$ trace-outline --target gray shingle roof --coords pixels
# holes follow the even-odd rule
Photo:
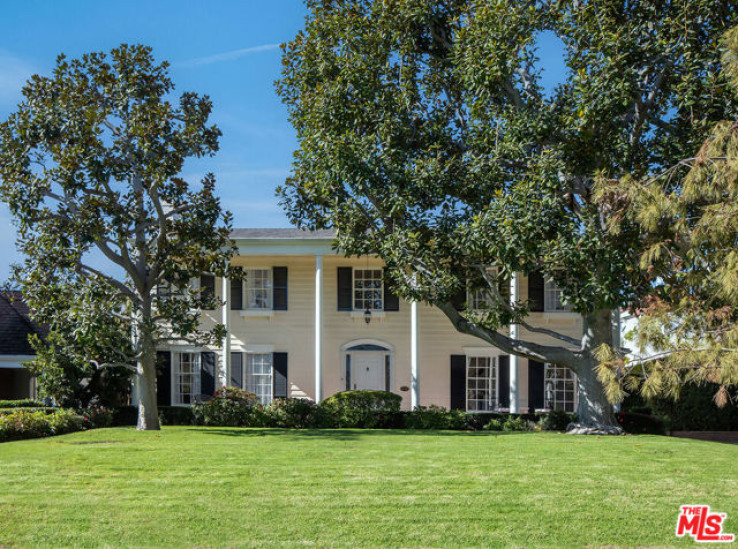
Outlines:
[[[37,333],[43,335],[43,331],[29,318],[29,309],[20,292],[12,291],[10,292],[0,292],[0,355],[31,355],[35,353],[28,340],[29,334]]]
[[[333,239],[336,234],[334,230],[324,230],[310,231],[293,228],[237,228],[232,230],[231,237],[236,240],[242,239],[251,240],[308,240]]]

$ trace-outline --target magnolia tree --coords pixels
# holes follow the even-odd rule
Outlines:
[[[474,335],[507,353],[571,368],[579,378],[579,419],[590,426],[614,422],[603,386],[596,376],[597,348],[613,346],[614,313],[652,287],[639,262],[642,244],[637,223],[624,223],[617,235],[607,228],[613,206],[594,200],[594,185],[599,178],[644,177],[670,166],[703,141],[713,122],[733,112],[735,102],[720,71],[719,38],[736,18],[734,3],[697,0],[678,2],[466,1],[309,0],[306,28],[284,47],[283,72],[276,89],[286,104],[299,141],[292,175],[279,191],[292,222],[312,228],[336,227],[340,246],[350,254],[378,254],[386,263],[395,290],[405,298],[428,301],[441,309],[460,332]],[[530,274],[536,270],[561,287],[565,301],[583,320],[583,335],[579,338],[528,324],[529,303],[508,304],[498,287],[516,273]],[[560,84],[550,91],[543,88],[536,44],[544,32],[559,37],[565,69]],[[466,285],[487,290],[492,304],[484,311],[459,310],[453,299]],[[505,328],[513,322],[547,339],[510,338]]]
[[[19,235],[18,244],[26,259],[14,272],[39,322],[74,322],[61,332],[74,340],[61,348],[65,355],[85,360],[99,368],[119,366],[132,368],[139,405],[138,429],[159,429],[156,395],[156,347],[171,340],[213,343],[223,337],[222,325],[203,332],[199,325],[201,307],[214,307],[214,297],[189,285],[204,272],[225,275],[233,248],[229,235],[231,216],[221,209],[212,174],[194,187],[178,176],[187,157],[211,156],[217,151],[220,129],[207,123],[212,107],[208,97],[184,92],[174,105],[168,99],[174,87],[167,73],[167,63],[156,64],[149,47],[123,45],[106,54],[92,53],[71,61],[60,55],[52,77],[33,76],[23,89],[24,101],[0,128],[0,194],[14,216]]]
[[[620,401],[628,392],[639,391],[646,398],[662,395],[677,396],[686,382],[718,384],[715,402],[722,407],[735,398],[733,392],[738,385],[738,122],[735,118],[717,123],[694,156],[687,158],[657,176],[643,179],[625,178],[619,181],[603,179],[598,188],[599,199],[618,212],[610,218],[610,230],[616,237],[624,223],[640,226],[645,248],[641,257],[641,266],[653,282],[653,290],[641,300],[637,311],[638,321],[629,337],[633,352],[627,355],[610,348],[602,348],[600,376],[612,401]],[[732,87],[724,91],[738,97],[738,28],[726,33],[723,66]]]

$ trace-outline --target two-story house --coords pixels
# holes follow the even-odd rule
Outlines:
[[[308,232],[294,229],[237,229],[232,232],[239,251],[231,262],[245,271],[244,281],[231,281],[204,275],[200,282],[226,303],[221,309],[204,312],[204,323],[222,322],[229,332],[222,348],[203,349],[185,345],[160,349],[159,404],[164,405],[189,405],[202,395],[210,395],[217,386],[232,385],[254,392],[264,404],[278,397],[297,397],[318,400],[349,388],[387,390],[402,395],[405,410],[418,405],[436,405],[473,411],[520,411],[551,409],[577,410],[576,380],[568,369],[509,356],[476,338],[458,333],[441,311],[430,305],[401,301],[383,286],[383,265],[380,259],[347,257],[332,249],[333,233],[329,231]],[[517,298],[533,302],[530,324],[549,327],[576,338],[582,335],[581,317],[563,307],[559,290],[539,276],[524,277],[517,277]],[[547,344],[545,336],[520,331],[519,337]],[[471,293],[467,299],[473,304],[485,297]]]

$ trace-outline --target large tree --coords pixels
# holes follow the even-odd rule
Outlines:
[[[26,259],[16,270],[15,277],[23,286],[26,298],[40,321],[55,319],[66,308],[74,305],[74,317],[80,324],[72,336],[80,338],[74,352],[86,349],[100,355],[87,357],[102,367],[130,365],[135,371],[136,392],[139,402],[138,429],[159,429],[156,395],[156,347],[165,342],[182,339],[204,343],[218,341],[223,334],[222,325],[208,331],[200,330],[200,308],[214,306],[214,296],[189,285],[204,272],[224,275],[234,245],[229,238],[230,214],[221,209],[212,175],[207,175],[199,185],[192,186],[178,176],[187,158],[213,155],[218,149],[219,128],[208,123],[212,105],[208,97],[184,92],[175,105],[168,100],[174,87],[167,73],[167,63],[156,64],[149,47],[122,45],[108,54],[92,53],[71,61],[61,54],[51,77],[33,76],[23,89],[24,101],[0,128],[0,196],[8,205],[18,227],[18,244]],[[103,346],[88,345],[90,337],[131,333],[130,346],[121,346],[119,337]]]
[[[578,376],[580,421],[591,425],[612,423],[611,409],[595,372],[598,347],[613,345],[613,313],[651,287],[639,264],[639,231],[635,224],[623,224],[617,236],[607,230],[613,206],[595,201],[592,189],[598,178],[643,177],[669,166],[703,140],[712,121],[722,119],[736,107],[720,72],[719,38],[738,17],[733,2],[706,1],[489,1],[309,0],[306,27],[284,49],[282,78],[276,85],[299,137],[293,174],[279,191],[292,221],[305,227],[336,227],[340,246],[351,254],[378,254],[386,261],[395,290],[406,298],[425,300],[438,306],[460,332],[474,335],[507,353],[570,367]],[[497,264],[503,283],[515,273],[539,271],[562,288],[565,300],[583,317],[583,336],[579,338],[528,325],[528,302],[508,306],[485,267]],[[554,90],[543,89],[536,45],[545,31],[560,39],[566,73]],[[469,283],[487,289],[495,304],[481,314],[456,308],[453,297]],[[549,337],[547,344],[509,337],[504,328],[512,322]]]

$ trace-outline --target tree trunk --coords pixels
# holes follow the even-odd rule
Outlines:
[[[612,345],[612,333],[611,310],[597,310],[584,318],[584,332],[582,340],[582,347],[583,355],[580,365],[576,372],[578,379],[578,407],[577,411],[580,424],[586,427],[607,427],[616,426],[615,418],[612,405],[607,399],[602,384],[597,378],[595,370],[598,363],[594,356],[596,348],[603,344]]]
[[[136,386],[139,400],[137,430],[160,430],[157,403],[156,380],[156,350],[150,334],[145,327],[139,333],[141,337],[140,342],[141,348],[140,357],[137,363]]]

